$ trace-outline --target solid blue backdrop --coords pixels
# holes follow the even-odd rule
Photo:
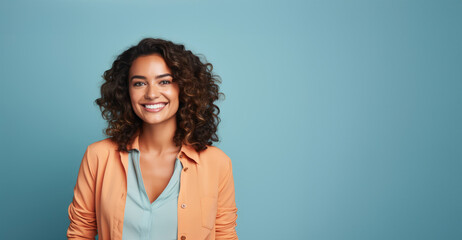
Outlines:
[[[112,1],[106,0],[50,1],[17,1],[0,2],[1,137],[2,165],[0,169],[1,203],[0,239],[64,239],[69,222],[67,208],[72,199],[78,169],[86,146],[105,137],[102,133],[105,124],[94,101],[99,95],[101,76],[119,53],[145,37],[163,37],[184,44],[195,53],[203,54],[222,78],[221,90],[227,97],[220,103],[222,122],[219,129],[221,140],[217,145],[232,158],[238,211],[237,233],[241,239],[314,239],[319,240],[462,239],[462,1],[410,1],[322,0],[300,1]]]

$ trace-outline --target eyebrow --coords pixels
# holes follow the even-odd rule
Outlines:
[[[145,80],[148,79],[144,76],[139,75],[135,75],[130,78],[130,82],[134,79],[136,78]],[[156,76],[155,79],[163,78],[168,76],[173,77],[171,74],[167,73],[163,74],[161,74]]]

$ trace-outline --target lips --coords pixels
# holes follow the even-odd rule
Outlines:
[[[142,104],[142,105],[146,111],[151,112],[158,112],[162,110],[167,104],[168,103],[155,103],[153,104]]]

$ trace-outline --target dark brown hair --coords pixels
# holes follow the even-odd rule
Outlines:
[[[95,100],[102,113],[103,118],[108,121],[108,127],[104,130],[105,134],[118,144],[118,151],[128,151],[127,144],[131,143],[133,136],[141,127],[143,122],[135,113],[132,108],[128,88],[128,78],[129,70],[134,60],[139,57],[156,53],[161,55],[172,72],[173,80],[179,87],[179,108],[176,114],[177,128],[173,140],[178,147],[183,143],[192,145],[197,151],[201,151],[219,140],[217,133],[217,128],[220,121],[219,115],[220,109],[214,103],[222,94],[219,90],[220,77],[212,73],[213,66],[190,51],[185,49],[184,45],[161,39],[151,38],[144,38],[136,45],[129,48],[117,57],[110,68],[104,72],[103,77],[105,81],[101,86],[101,97]]]

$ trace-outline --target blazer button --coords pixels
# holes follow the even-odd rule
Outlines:
[[[181,238],[181,240],[186,240],[186,236],[182,235]]]
[[[181,203],[181,208],[184,208],[182,209],[186,208],[187,205],[183,203],[182,205]]]

